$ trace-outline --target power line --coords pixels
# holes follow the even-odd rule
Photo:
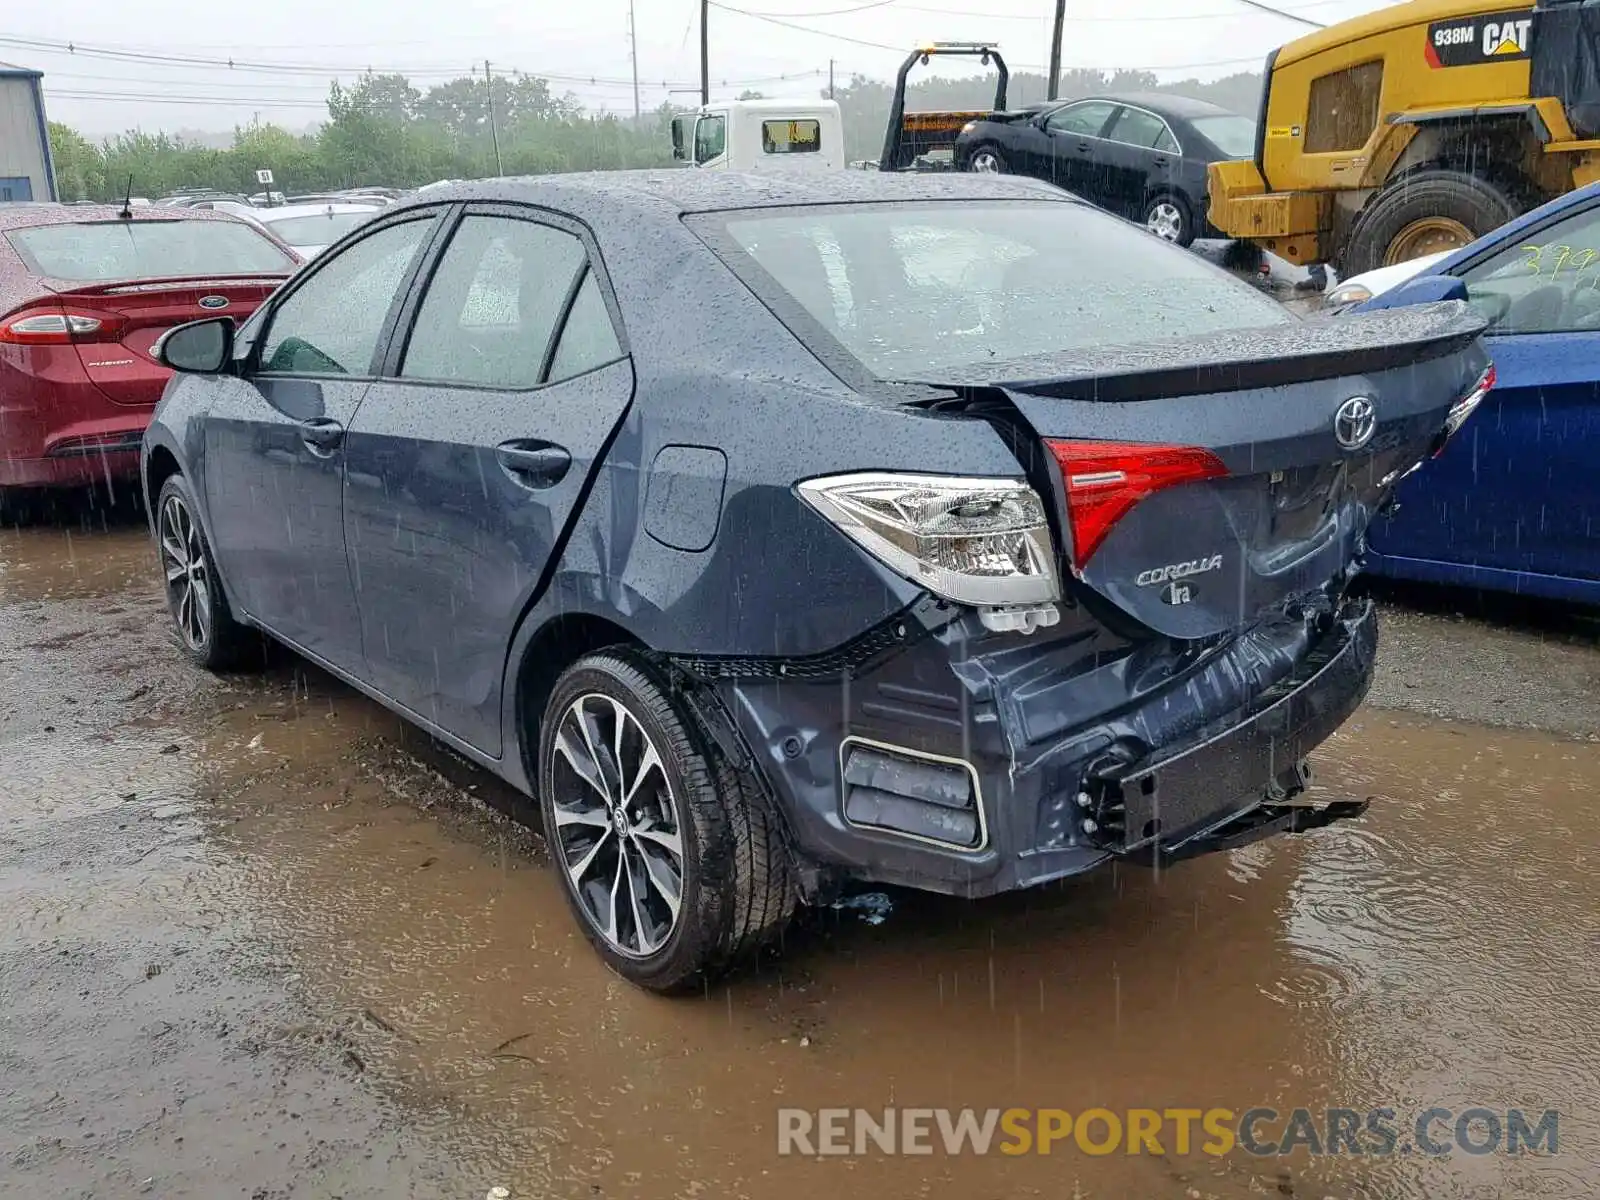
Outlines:
[[[824,38],[902,54],[910,52],[907,46],[895,46],[847,36],[813,28],[721,3],[717,0],[705,0],[709,5],[723,11],[763,21],[801,32]],[[1103,67],[1089,66],[1063,66],[1062,70],[1156,71],[1188,70],[1259,63],[1262,55],[1253,55],[1245,57],[1185,63],[1133,66],[1116,65]],[[1045,64],[1029,63],[1011,64],[1025,70],[1043,72],[1049,70]],[[976,17],[982,15],[974,13],[969,15]]]
[[[1272,7],[1257,0],[1236,0],[1236,2],[1259,11],[1318,29],[1327,28],[1326,24],[1308,19],[1284,10]]]
[[[286,63],[273,64],[140,53],[74,43],[0,36],[0,44],[19,46],[45,53],[108,59],[154,65],[236,71],[293,76],[306,75],[330,78],[342,75],[394,74],[420,80],[430,76],[450,80],[475,77],[476,64],[463,67],[435,66],[342,66],[330,64]],[[505,68],[514,75],[582,86],[632,88],[633,79],[514,68]],[[815,69],[769,76],[718,80],[720,88],[793,81],[819,77],[825,72]],[[662,79],[660,87],[678,86],[682,81]],[[645,80],[641,83],[654,87],[657,81]],[[196,81],[210,87],[211,81]]]

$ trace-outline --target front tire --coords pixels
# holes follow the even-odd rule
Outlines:
[[[662,993],[696,989],[777,937],[794,911],[795,891],[778,824],[754,780],[730,768],[697,721],[674,697],[657,665],[638,652],[616,649],[588,655],[563,673],[552,692],[541,725],[538,795],[548,842],[570,906],[590,943],[613,970],[637,985]]]
[[[156,508],[157,547],[169,609],[180,646],[193,662],[210,671],[223,671],[261,662],[263,646],[261,635],[234,619],[215,566],[215,560],[198,517],[198,507],[187,481],[180,473],[167,477],[158,493]]]
[[[1462,171],[1431,169],[1405,174],[1389,183],[1369,202],[1356,221],[1339,266],[1341,278],[1437,252],[1458,249],[1519,215],[1524,209],[1512,195],[1495,183]]]
[[[1143,223],[1147,229],[1161,239],[1183,247],[1191,245],[1195,237],[1195,228],[1190,206],[1182,197],[1174,193],[1160,193],[1148,199],[1144,213]]]
[[[1006,158],[998,148],[992,145],[980,145],[972,153],[968,160],[967,170],[972,173],[1009,173],[1009,166]]]

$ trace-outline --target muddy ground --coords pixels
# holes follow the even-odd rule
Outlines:
[[[1594,1039],[1600,941],[1600,624],[1556,610],[1504,604],[1483,611],[1438,592],[1386,601],[1382,671],[1370,704],[1318,754],[1321,794],[1377,797],[1365,820],[1152,873],[1121,870],[979,905],[896,894],[882,925],[849,911],[816,913],[792,934],[781,961],[693,1000],[657,1000],[610,977],[577,933],[525,810],[487,777],[438,754],[374,704],[287,658],[262,675],[215,680],[185,666],[169,640],[149,546],[134,516],[74,512],[0,536],[0,1197],[483,1197],[496,1186],[516,1197],[1101,1197],[1124,1198],[1592,1196],[1600,1191],[1600,1055]],[[777,1107],[1423,1107],[1560,1109],[1557,1155],[1341,1158],[1168,1155],[806,1160],[776,1155]]]

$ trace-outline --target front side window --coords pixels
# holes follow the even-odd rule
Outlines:
[[[540,382],[545,355],[586,257],[582,242],[569,232],[532,221],[505,217],[473,215],[463,219],[442,256],[417,315],[403,359],[400,376],[509,390],[533,387]]]
[[[262,345],[259,371],[270,374],[366,375],[371,371],[379,340],[397,292],[434,227],[434,217],[400,223],[375,232],[313,268],[282,304],[274,306]]]
[[[722,116],[702,116],[695,124],[695,163],[705,163],[722,155],[725,149],[726,129],[726,119]]]
[[[1371,62],[1319,77],[1311,83],[1304,146],[1306,153],[1353,151],[1364,147],[1377,126],[1383,77],[1383,62]]]
[[[1046,119],[1045,128],[1051,132],[1084,136],[1099,136],[1114,108],[1111,103],[1091,101],[1067,106],[1053,113]]]
[[[1108,136],[1113,140],[1142,148],[1171,152],[1176,152],[1177,144],[1164,120],[1148,112],[1132,108],[1123,108]]]
[[[1461,274],[1468,290],[1470,305],[1490,321],[1492,334],[1535,334],[1600,330],[1600,208],[1592,208],[1563,219],[1510,244]]]
[[[762,136],[764,153],[772,154],[815,153],[821,151],[820,122],[816,120],[777,120],[762,122]]]
[[[891,380],[938,381],[947,369],[1020,360],[1103,345],[1139,345],[1149,341],[1285,323],[1295,320],[1278,302],[1199,258],[1148,236],[1142,229],[1089,206],[1049,201],[963,201],[959,202],[839,206],[697,215],[687,222],[803,340],[816,341],[796,320],[796,307],[872,374]]]

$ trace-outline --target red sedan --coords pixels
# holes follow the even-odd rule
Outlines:
[[[171,372],[152,358],[152,347],[164,330],[191,320],[224,313],[243,321],[301,262],[291,250],[251,223],[219,213],[151,207],[132,208],[23,204],[0,205],[0,494],[8,489],[81,486],[137,476],[139,443]]]

